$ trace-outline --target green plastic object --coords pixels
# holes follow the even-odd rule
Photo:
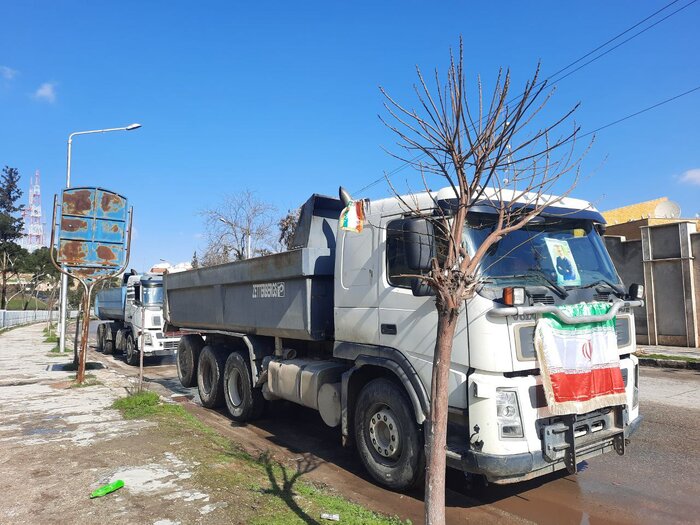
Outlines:
[[[121,488],[124,486],[124,482],[121,480],[117,480],[109,484],[103,486],[97,489],[91,493],[90,498],[95,498],[104,496]]]

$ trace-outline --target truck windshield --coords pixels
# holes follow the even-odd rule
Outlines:
[[[601,238],[590,221],[537,217],[536,221],[515,232],[511,232],[490,248],[480,264],[480,271],[483,278],[496,286],[519,285],[550,285],[561,288],[570,287],[583,287],[601,283],[617,286],[621,283]],[[489,214],[471,214],[464,230],[468,253],[473,254],[486,237],[493,231],[496,217]]]
[[[151,305],[162,304],[163,300],[163,290],[162,286],[152,286],[150,287],[143,287],[143,303],[147,305]]]

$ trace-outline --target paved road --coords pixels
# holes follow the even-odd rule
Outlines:
[[[487,523],[526,522],[559,524],[616,523],[682,523],[697,522],[700,515],[700,411],[700,371],[643,368],[642,373],[642,412],[646,419],[623,458],[613,454],[593,458],[576,476],[551,475],[535,481],[505,486],[468,486],[459,472],[448,472],[448,523],[465,523],[476,520]],[[355,500],[372,508],[422,524],[422,493],[396,494],[382,489],[368,481],[355,455],[341,447],[338,429],[327,428],[315,412],[286,405],[261,421],[243,426],[231,422],[224,414],[191,406],[209,424],[246,446],[261,450],[269,449],[290,459],[308,452],[318,459],[319,466],[313,477],[339,489]],[[183,389],[179,384],[172,358],[162,358],[150,362],[145,370],[146,377],[173,392],[190,395],[196,403],[196,389]],[[120,358],[102,356],[93,352],[90,358],[104,360],[128,373],[137,374],[139,370],[126,365]]]

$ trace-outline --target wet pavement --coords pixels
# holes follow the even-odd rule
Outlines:
[[[577,475],[553,474],[533,481],[506,486],[486,485],[478,479],[469,485],[460,472],[448,471],[447,508],[448,523],[465,523],[475,521],[490,523],[530,522],[547,524],[644,523],[692,523],[700,516],[700,465],[697,461],[700,451],[700,371],[641,368],[641,409],[645,420],[623,457],[610,453],[581,464]],[[423,504],[421,491],[404,494],[391,493],[373,484],[367,477],[354,453],[341,447],[339,430],[326,427],[316,412],[289,404],[274,409],[265,418],[252,424],[240,425],[232,422],[225,413],[205,409],[197,405],[196,389],[183,389],[179,383],[173,358],[155,358],[146,362],[145,377],[150,381],[161,385],[165,393],[188,396],[193,400],[185,405],[209,425],[250,449],[261,451],[271,449],[275,455],[291,459],[307,451],[320,460],[320,466],[309,476],[334,487],[353,500],[387,514],[395,514],[416,524],[422,523]],[[125,364],[119,356],[103,356],[91,350],[90,358],[102,361],[126,373],[137,375],[138,369]]]

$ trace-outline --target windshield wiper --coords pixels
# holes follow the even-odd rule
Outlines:
[[[565,298],[568,296],[568,291],[563,287],[550,279],[540,272],[531,270],[524,274],[493,276],[489,276],[490,279],[508,278],[512,279],[535,278],[547,287],[555,291],[560,297]]]
[[[562,298],[566,298],[568,295],[568,291],[562,286],[553,281],[546,276],[540,272],[536,271],[530,271],[523,275],[526,277],[534,277],[548,284],[550,288],[556,291]]]
[[[620,294],[624,293],[624,289],[620,285],[616,285],[605,279],[599,279],[580,288],[590,288],[601,285],[605,285],[617,293]]]

